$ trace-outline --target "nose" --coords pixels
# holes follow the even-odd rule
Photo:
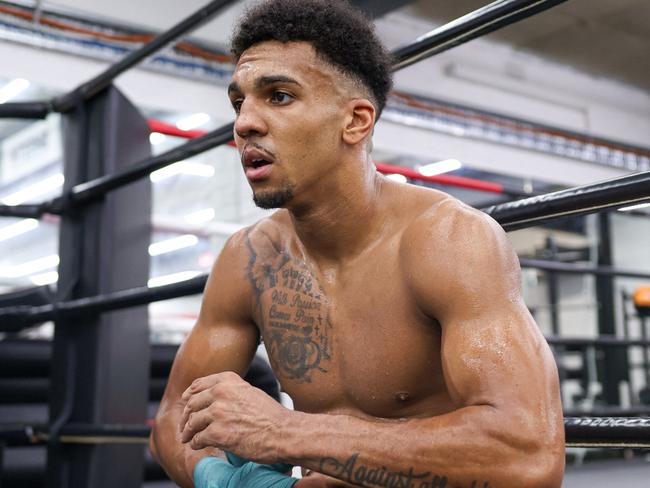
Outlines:
[[[266,134],[268,130],[268,128],[264,120],[263,115],[253,100],[247,99],[242,103],[234,125],[234,129],[235,133],[239,138],[246,139],[252,136],[262,136]]]

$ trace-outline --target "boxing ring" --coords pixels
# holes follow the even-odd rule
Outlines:
[[[46,425],[6,425],[0,427],[0,469],[3,446],[48,445],[48,477],[54,486],[110,486],[117,478],[113,465],[120,462],[120,479],[135,483],[142,473],[142,444],[147,442],[150,429],[146,416],[150,356],[146,304],[202,293],[207,276],[152,288],[141,285],[148,279],[147,252],[151,219],[148,176],[156,170],[232,141],[233,122],[209,132],[183,131],[154,120],[147,121],[111,84],[116,77],[220,12],[233,0],[215,0],[82,85],[53,100],[0,104],[0,118],[41,119],[54,112],[63,114],[65,188],[60,196],[38,204],[0,205],[0,216],[40,219],[49,214],[60,216],[60,267],[56,297],[27,304],[16,304],[0,308],[0,332],[15,332],[45,321],[55,321],[51,368],[50,422]],[[532,226],[562,217],[585,215],[607,209],[650,201],[650,171],[482,208],[508,231]],[[445,25],[394,51],[395,71],[562,3],[566,0],[499,0]],[[571,416],[564,421],[568,447],[650,448],[650,417]],[[604,267],[579,266],[522,259],[522,266],[561,272],[632,276],[650,278],[650,274]],[[187,142],[156,156],[151,156],[148,138],[150,131],[186,138]],[[478,183],[448,176],[427,178],[411,170],[377,163],[379,171],[396,172],[412,178],[470,187]],[[119,276],[111,271],[114,262],[121,269],[132,266],[130,276]],[[113,383],[125,382],[134,389],[127,396]],[[637,340],[634,345],[648,348],[650,341]],[[548,342],[562,345],[563,338],[553,337]],[[610,338],[616,346],[626,345],[617,338]],[[136,236],[126,244],[123,235]]]

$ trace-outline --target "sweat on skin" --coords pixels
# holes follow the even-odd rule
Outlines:
[[[199,319],[176,357],[151,441],[162,464],[176,482],[189,487],[194,466],[202,457],[228,451],[258,463],[289,462],[314,472],[296,483],[297,488],[324,486],[492,487],[560,487],[564,460],[563,428],[557,374],[552,356],[520,296],[518,262],[501,228],[490,218],[437,191],[393,182],[376,173],[368,152],[376,108],[362,93],[345,91],[345,77],[316,54],[308,42],[259,43],[244,52],[236,67],[229,95],[236,111],[235,138],[256,201],[282,202],[282,209],[230,238],[214,266],[205,291]],[[241,379],[261,337],[283,389],[293,398],[296,411],[289,411]],[[269,157],[261,172],[251,164],[259,157]]]

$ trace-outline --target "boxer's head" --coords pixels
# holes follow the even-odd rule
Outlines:
[[[235,138],[257,205],[267,208],[283,207],[298,193],[308,198],[309,189],[329,175],[335,166],[352,151],[368,150],[374,124],[385,105],[387,94],[391,86],[390,57],[375,35],[371,22],[346,3],[328,0],[275,0],[262,3],[248,11],[237,26],[232,41],[232,49],[236,66],[228,94],[238,117],[235,123]]]

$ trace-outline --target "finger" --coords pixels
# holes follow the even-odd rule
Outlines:
[[[190,385],[183,393],[181,397],[182,401],[188,401],[192,394],[198,393],[214,385],[215,375],[209,375],[209,376],[198,378],[193,381]]]
[[[205,409],[198,412],[195,412],[191,414],[181,434],[181,439],[183,443],[189,442],[193,437],[193,436],[207,428],[212,423],[213,419],[211,413]]]
[[[243,381],[241,377],[237,373],[230,371],[227,371],[218,373],[199,378],[193,381],[191,385],[185,390],[181,397],[182,400],[187,401],[192,394],[196,394],[220,383],[226,381],[238,380]]]
[[[201,432],[200,432],[196,434],[190,439],[189,445],[191,449],[196,450],[200,450],[204,448],[204,442],[202,438]]]
[[[208,390],[204,390],[190,396],[183,410],[179,425],[179,431],[183,431],[189,417],[192,413],[200,411],[210,406],[215,401],[214,390],[210,389]]]
[[[207,447],[219,447],[210,442],[210,439],[207,431],[203,430],[203,431],[196,433],[190,440],[189,445],[191,449],[195,450],[199,450],[203,449]]]

